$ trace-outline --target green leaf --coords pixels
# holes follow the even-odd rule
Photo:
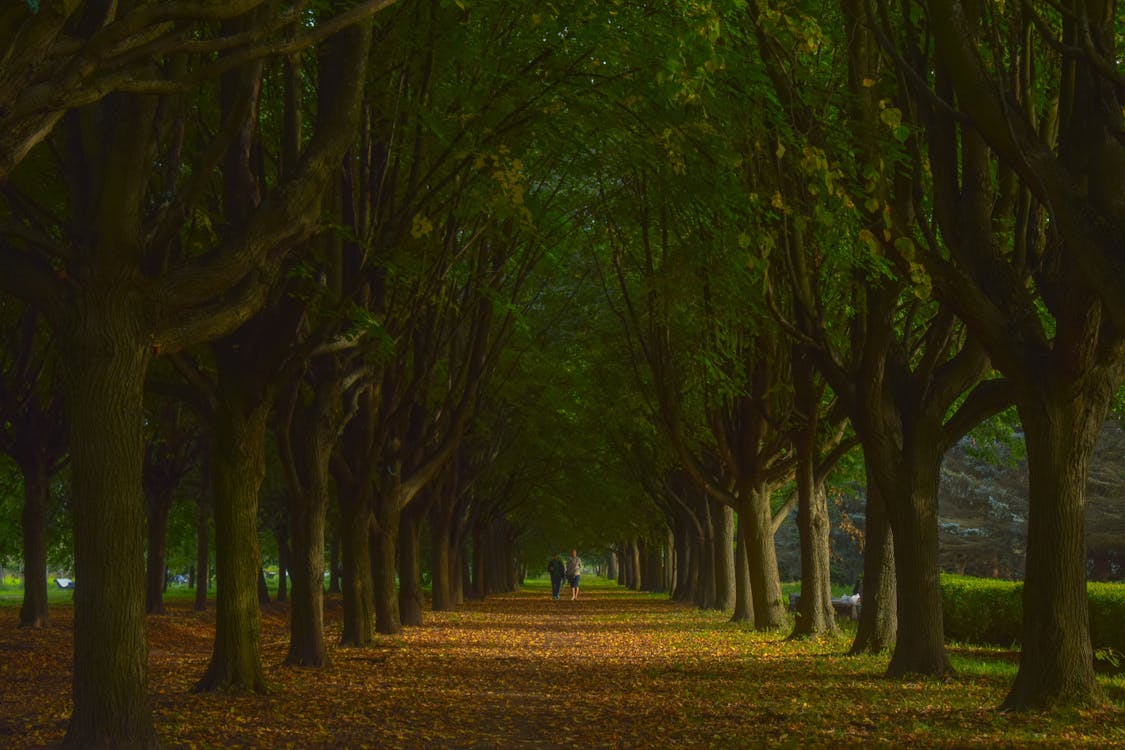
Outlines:
[[[890,107],[883,110],[880,114],[880,119],[893,130],[899,127],[902,121],[902,113],[898,108]]]
[[[894,242],[895,249],[904,257],[908,259],[913,259],[915,252],[915,246],[912,240],[908,237],[899,237]]]

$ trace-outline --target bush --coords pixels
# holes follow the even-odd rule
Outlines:
[[[1016,582],[951,575],[942,575],[943,614],[946,640],[1002,646],[1010,646],[1019,640],[1022,623],[1022,582]]]
[[[1005,646],[1017,645],[1022,632],[1022,582],[1017,582],[952,575],[942,575],[943,614],[946,640],[961,642]],[[1089,583],[1090,623],[1092,643],[1102,666],[1125,666],[1125,629],[1121,625],[1125,620],[1125,584]]]
[[[1090,623],[1093,646],[1099,661],[1104,666],[1111,666],[1115,668],[1125,667],[1125,588],[1125,584],[1097,583],[1088,583],[1088,589],[1090,600]]]

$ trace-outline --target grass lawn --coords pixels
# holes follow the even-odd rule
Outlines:
[[[0,585],[0,607],[21,606],[23,599],[23,585],[16,579],[8,579]],[[74,593],[74,589],[60,589],[51,578],[48,584],[47,596],[50,605],[72,603]],[[177,584],[170,584],[165,593],[166,601],[186,600],[191,601],[194,597],[194,590],[185,585]],[[210,590],[210,596],[214,596],[214,586]]]
[[[23,586],[19,579],[5,578],[0,585],[0,607],[21,606],[23,599]],[[73,595],[73,590],[61,589],[51,579],[48,584],[47,596],[50,605],[65,603],[72,601]]]

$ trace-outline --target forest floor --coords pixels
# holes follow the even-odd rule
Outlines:
[[[703,613],[656,596],[634,593],[597,580],[576,601],[552,601],[544,583],[534,582],[522,592],[465,604],[457,613],[426,613],[426,624],[393,637],[379,637],[372,649],[338,649],[339,598],[328,597],[326,617],[333,666],[319,671],[281,666],[288,643],[287,606],[273,603],[262,613],[262,656],[271,693],[260,696],[198,695],[187,692],[207,667],[212,647],[214,611],[194,612],[189,601],[172,601],[167,615],[149,617],[150,685],[157,732],[170,748],[694,748],[887,746],[900,747],[1125,747],[1125,677],[1101,678],[1109,701],[1103,708],[1050,715],[1013,715],[995,711],[1014,675],[1016,655],[1011,651],[951,648],[952,661],[961,674],[954,682],[894,681],[882,677],[887,657],[847,657],[848,636],[811,642],[786,642],[782,633],[762,634],[731,623],[720,613]],[[0,607],[0,747],[47,747],[62,740],[71,706],[72,611],[69,605],[55,605],[48,629],[16,629],[17,607]]]

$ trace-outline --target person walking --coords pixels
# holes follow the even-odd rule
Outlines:
[[[579,586],[582,569],[582,560],[578,557],[576,549],[572,549],[569,557],[566,562],[565,569],[566,574],[571,590],[571,601],[577,599],[579,591]]]
[[[555,553],[554,557],[548,562],[547,567],[551,582],[552,588],[552,596],[554,600],[559,600],[561,585],[565,575],[565,567],[563,562],[560,557],[559,553]]]

